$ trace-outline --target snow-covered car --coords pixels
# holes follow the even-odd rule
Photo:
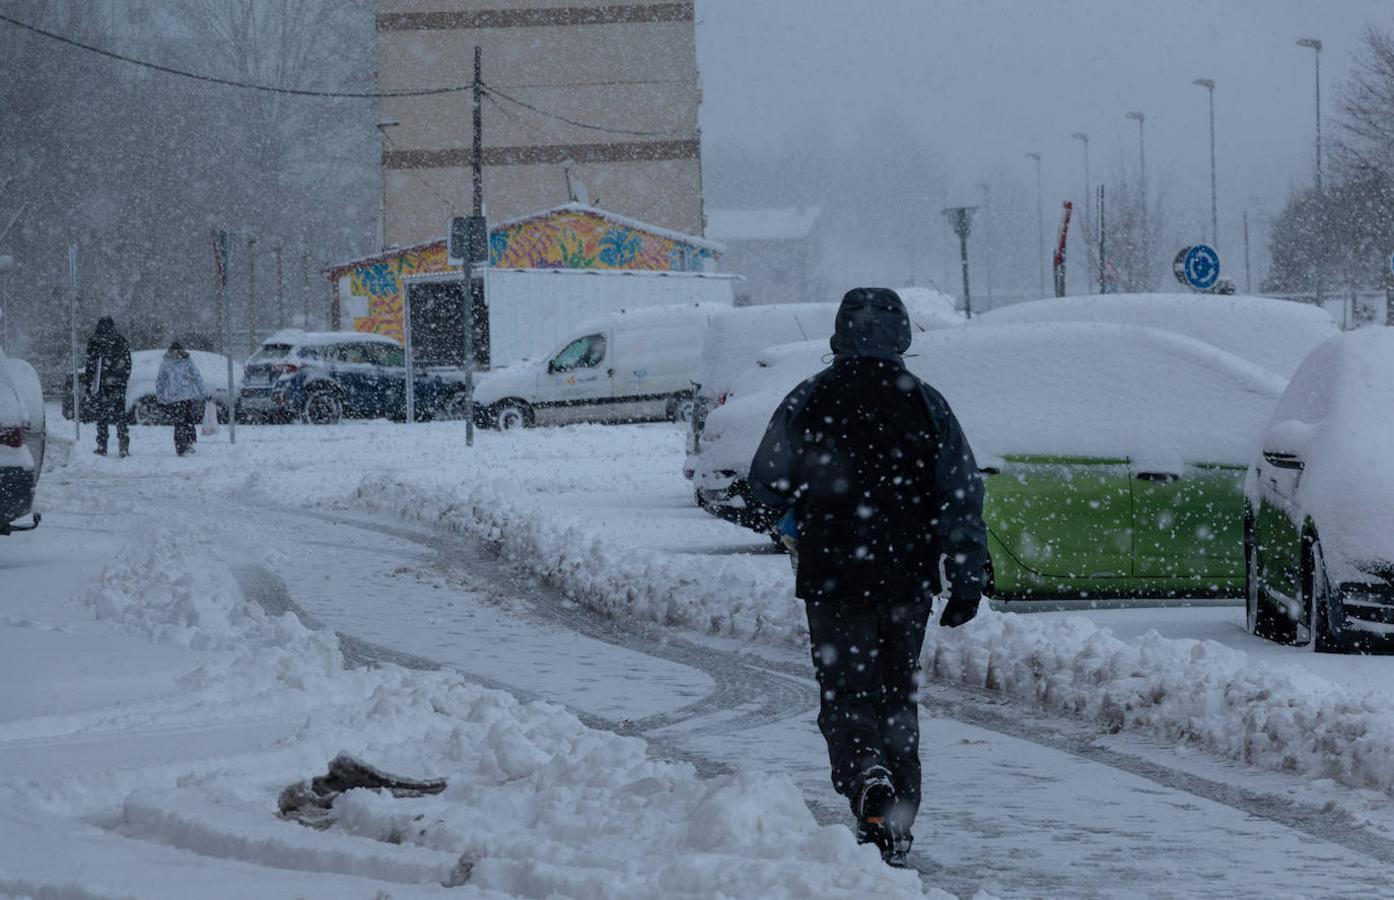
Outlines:
[[[684,477],[693,478],[707,415],[735,395],[735,381],[742,371],[752,365],[762,349],[782,344],[829,338],[833,333],[838,303],[800,303],[759,305],[727,309],[713,316],[702,339],[702,356],[694,379],[694,404],[687,441]],[[952,298],[930,288],[908,287],[895,289],[906,305],[915,333],[962,326],[967,320],[955,310]]]
[[[45,406],[37,373],[29,364],[20,359],[8,358],[0,350],[0,535],[7,535],[15,531],[28,530],[38,525],[41,516],[33,510],[35,493],[42,470],[46,437]],[[32,525],[14,524],[27,516],[32,516]]]
[[[1211,344],[1257,364],[1285,378],[1291,377],[1308,353],[1340,330],[1328,312],[1309,304],[1263,297],[1184,294],[1107,294],[1044,299],[997,308],[972,319],[972,326],[1076,321],[1107,322],[1165,329]]]
[[[1242,538],[1244,476],[1266,422],[1283,390],[1284,379],[1246,360],[1194,339],[1158,329],[1100,323],[1044,323],[917,333],[905,364],[949,400],[986,475],[986,513],[995,595],[1008,599],[1091,596],[1240,595],[1244,582]],[[736,397],[710,414],[694,480],[703,507],[716,515],[759,530],[772,518],[748,490],[748,466],[776,406],[797,383],[825,366],[826,343],[811,342],[768,349],[741,378]]]
[[[1247,625],[1252,633],[1273,640],[1311,646],[1318,651],[1388,649],[1394,646],[1394,329],[1368,328],[1335,337],[1314,350],[1296,373],[1275,410],[1246,483],[1245,538]]]
[[[316,332],[286,331],[268,338],[246,364],[237,406],[238,421],[250,420],[334,424],[344,417],[406,419],[406,359],[402,344],[388,336],[357,332]],[[452,366],[423,366],[414,371],[414,414],[420,418],[463,418],[466,408],[464,371]]]
[[[126,405],[128,420],[134,424],[147,425],[166,425],[174,423],[156,397],[155,388],[160,364],[167,351],[163,349],[150,349],[131,352],[132,366],[126,393]],[[189,350],[190,355],[212,395],[221,422],[226,422],[229,405],[227,357],[206,351]],[[61,414],[71,420],[73,399],[71,374],[64,378]],[[85,404],[82,410],[83,422],[93,421],[91,406]],[[241,380],[238,368],[234,362],[234,392]],[[84,393],[86,386],[85,373],[80,373],[79,378]]]

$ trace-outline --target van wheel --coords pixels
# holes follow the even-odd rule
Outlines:
[[[668,407],[668,417],[671,421],[679,423],[688,423],[692,421],[695,404],[694,398],[690,396],[678,396],[670,401]]]
[[[495,406],[492,418],[493,425],[500,431],[507,431],[530,427],[534,424],[534,414],[530,406],[521,400],[504,400]]]

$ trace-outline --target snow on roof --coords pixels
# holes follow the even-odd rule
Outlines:
[[[598,208],[575,202],[572,202],[490,225],[491,232],[512,227],[516,225],[562,213],[577,213],[593,215],[618,225],[720,253],[725,251],[724,245],[704,238],[660,227]]]
[[[750,240],[799,240],[809,235],[821,214],[821,206],[793,207],[754,209],[715,209],[707,212],[707,233],[718,239],[727,241]]]
[[[350,342],[368,342],[385,343],[400,347],[400,342],[388,336],[365,332],[347,331],[307,332],[289,329],[277,332],[264,340],[262,346],[273,344],[289,344],[298,346],[323,345]]]
[[[1311,305],[1263,297],[1183,294],[1111,294],[1042,299],[990,310],[971,320],[974,326],[1040,322],[1088,321],[1138,325],[1159,328],[1188,336],[1232,352],[1286,378],[1291,377],[1308,353],[1339,330],[1328,312]]]
[[[1297,504],[1302,518],[1312,517],[1332,579],[1369,581],[1376,571],[1394,569],[1394,426],[1394,330],[1374,326],[1333,337],[1315,350],[1298,370],[1274,413],[1264,448],[1298,454],[1305,466],[1297,487]]]

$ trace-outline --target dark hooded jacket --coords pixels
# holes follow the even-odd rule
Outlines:
[[[131,356],[126,339],[116,331],[113,320],[109,317],[102,317],[98,322],[93,336],[89,339],[86,350],[86,380],[88,393],[93,396],[105,398],[124,397],[131,370]]]
[[[949,591],[952,598],[969,603],[981,597],[987,553],[986,532],[982,517],[983,487],[973,453],[945,398],[906,370],[902,356],[912,343],[909,319],[901,298],[889,289],[864,288],[851,291],[842,300],[831,342],[833,364],[794,389],[779,406],[752,461],[750,479],[754,497],[776,510],[794,509],[799,535],[796,594],[805,600],[824,599],[851,602],[900,599],[912,593]]]

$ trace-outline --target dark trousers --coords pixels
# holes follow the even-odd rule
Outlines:
[[[835,789],[855,806],[862,784],[862,774],[876,765],[888,768],[906,819],[912,822],[921,796],[918,711],[919,659],[931,606],[930,597],[878,602],[842,602],[827,599],[806,602],[813,660],[820,689],[819,727],[827,743]]]
[[[129,431],[125,406],[125,390],[115,391],[108,389],[100,392],[93,401],[96,424],[96,439],[97,449],[103,453],[107,452],[109,441],[109,425],[115,423],[119,452],[129,452]]]
[[[196,424],[202,421],[203,403],[197,400],[189,400],[172,403],[168,406],[174,418],[174,444],[177,454],[183,455],[196,442],[197,434]]]

